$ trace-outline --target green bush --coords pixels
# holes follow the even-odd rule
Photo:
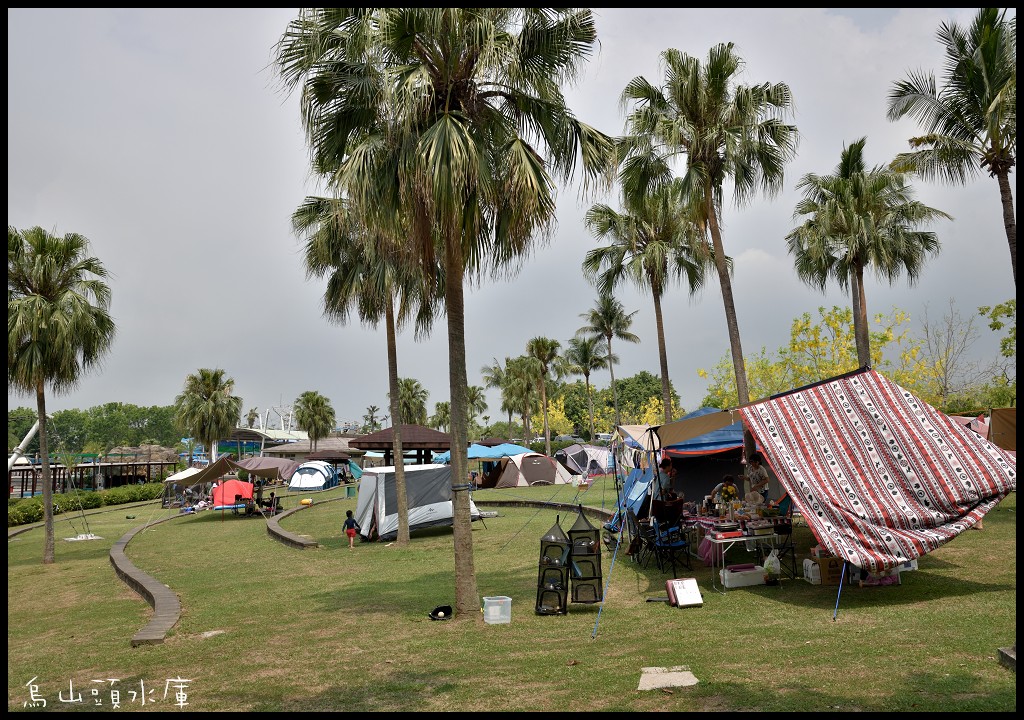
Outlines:
[[[163,493],[163,483],[149,483],[141,485],[128,485],[101,491],[82,491],[74,493],[58,493],[53,496],[53,515],[70,512],[78,512],[83,509],[87,510],[106,506],[160,499]],[[43,506],[41,494],[31,498],[9,498],[8,527],[43,521]]]
[[[20,522],[14,524],[21,524],[38,522],[43,519],[43,507],[41,499],[33,498],[26,498],[19,501],[15,507],[9,509],[9,523],[13,516],[20,518]]]
[[[8,528],[24,524],[27,522],[24,518],[24,514],[20,508],[15,505],[9,504],[8,511]]]

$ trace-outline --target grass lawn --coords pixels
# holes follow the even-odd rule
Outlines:
[[[450,527],[415,532],[409,547],[360,542],[350,551],[340,527],[346,511],[357,504],[340,489],[313,495],[314,505],[281,521],[286,529],[318,539],[321,549],[298,551],[270,538],[264,521],[208,511],[162,523],[136,536],[125,550],[134,564],[176,591],[183,615],[163,644],[130,647],[131,638],[153,614],[148,604],[114,575],[107,553],[124,532],[169,513],[156,504],[128,509],[108,508],[87,518],[58,516],[56,564],[42,566],[42,529],[31,530],[8,540],[8,708],[23,711],[33,683],[50,710],[111,710],[111,688],[120,689],[121,710],[176,711],[173,689],[164,697],[167,680],[187,679],[187,711],[955,711],[1015,711],[1016,676],[998,662],[998,649],[1016,642],[1016,493],[986,516],[983,531],[969,531],[921,559],[898,587],[843,588],[834,620],[838,588],[785,579],[780,587],[759,586],[716,592],[701,561],[678,574],[697,578],[705,604],[680,610],[647,598],[664,596],[668,572],[639,567],[620,552],[603,551],[602,566],[607,589],[604,605],[571,604],[567,616],[538,616],[535,610],[540,538],[557,520],[567,532],[576,514],[536,508],[486,507],[499,515],[473,524],[474,559],[479,595],[512,597],[512,623],[488,626],[479,616],[434,623],[427,615],[437,605],[454,603],[454,565]],[[614,488],[601,480],[578,499],[570,486],[474,492],[476,501],[522,499],[614,506]],[[701,682],[693,687],[637,691],[642,667],[687,666]],[[808,528],[795,527],[798,563],[814,542]],[[87,529],[104,539],[65,543]],[[740,545],[729,554],[732,563],[748,560]],[[73,687],[82,703],[64,703]],[[295,507],[300,496],[285,496],[285,508]]]

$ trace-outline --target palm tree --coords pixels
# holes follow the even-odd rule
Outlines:
[[[602,338],[591,336],[577,336],[569,340],[569,347],[564,356],[570,367],[570,372],[584,376],[588,403],[590,440],[594,441],[595,435],[593,398],[589,375],[595,370],[603,369],[609,366],[611,359],[608,354],[606,341]]]
[[[248,412],[246,416],[246,420],[247,426],[250,429],[254,428],[256,423],[259,418],[259,413],[256,407],[252,407]]]
[[[45,389],[48,383],[53,393],[60,394],[75,388],[85,373],[96,368],[113,343],[115,325],[108,312],[111,298],[106,269],[98,258],[90,255],[90,241],[82,235],[71,233],[58,237],[37,226],[24,231],[8,226],[8,389],[22,393],[34,393],[36,398],[43,493],[44,541],[43,564],[51,564],[55,561],[53,507],[53,488],[49,459]]]
[[[371,405],[366,408],[366,413],[363,417],[364,422],[368,432],[375,432],[379,427],[379,423],[376,414],[380,409],[377,405]]]
[[[619,361],[612,351],[612,339],[619,339],[627,342],[638,343],[641,338],[630,331],[633,316],[639,311],[626,313],[621,302],[608,292],[601,292],[598,297],[595,306],[579,316],[587,322],[578,332],[603,337],[607,344],[609,361],[608,366],[610,376],[616,428],[621,422],[614,372],[614,365]]]
[[[783,83],[743,86],[735,83],[744,65],[731,43],[712,46],[705,64],[673,48],[662,52],[666,85],[658,89],[640,75],[632,80],[623,92],[621,102],[635,106],[627,121],[628,134],[620,146],[624,159],[620,176],[628,207],[648,195],[652,188],[673,183],[672,165],[678,157],[685,156],[685,171],[679,183],[701,208],[712,239],[714,258],[722,294],[738,396],[740,405],[749,403],[749,391],[729,269],[721,232],[720,210],[723,206],[725,180],[732,179],[732,197],[739,206],[751,200],[759,190],[772,197],[783,188],[785,164],[794,157],[798,138],[796,127],[780,121],[790,110],[792,99],[789,87]],[[754,452],[754,438],[745,430],[744,439],[747,456]]]
[[[480,386],[469,386],[467,390],[467,397],[469,416],[469,423],[472,425],[475,421],[477,416],[481,414],[486,410],[488,405],[486,399],[484,388]]]
[[[386,331],[390,406],[393,423],[393,446],[396,459],[404,457],[401,428],[403,415],[400,405],[400,388],[397,363],[397,329],[408,321],[415,309],[417,336],[428,333],[434,317],[433,290],[422,282],[422,277],[389,237],[373,233],[344,200],[328,198],[309,197],[292,216],[293,228],[300,236],[306,238],[305,259],[308,277],[328,277],[324,298],[324,315],[333,321],[346,324],[354,310],[364,324],[375,325],[384,320]],[[399,546],[409,543],[408,499],[406,493],[404,464],[396,462],[395,478],[398,518],[396,542]],[[372,430],[376,425],[376,405],[368,408]],[[396,296],[400,304],[396,312]]]
[[[844,148],[834,175],[805,175],[796,187],[804,191],[804,199],[797,204],[794,216],[809,216],[806,221],[787,235],[787,245],[795,260],[798,276],[807,283],[824,291],[828,279],[833,276],[843,289],[850,287],[858,363],[862,367],[872,364],[864,283],[864,267],[873,267],[879,277],[886,277],[891,284],[904,271],[913,286],[928,254],[938,252],[939,242],[934,232],[916,231],[915,227],[949,215],[914,200],[904,175],[885,167],[866,170],[863,155],[866,137]]]
[[[527,342],[526,350],[527,355],[536,361],[540,370],[538,386],[540,390],[544,429],[545,447],[545,454],[551,456],[550,431],[548,417],[547,394],[547,383],[555,362],[559,355],[560,343],[553,339],[542,337],[535,337]]]
[[[295,414],[298,426],[306,431],[312,444],[312,451],[316,452],[318,440],[328,435],[335,425],[335,412],[328,398],[315,391],[304,391],[294,403]]]
[[[539,239],[550,239],[555,223],[555,190],[558,180],[570,180],[580,160],[588,180],[602,177],[613,151],[611,139],[578,121],[569,110],[559,85],[576,77],[597,39],[590,9],[510,8],[302,9],[278,44],[277,66],[287,88],[302,87],[301,110],[314,167],[333,172],[339,194],[351,200],[376,228],[392,223],[394,237],[403,232],[425,268],[443,264],[449,347],[449,375],[453,447],[465,447],[469,438],[465,338],[464,283],[490,272],[497,277],[517,268]],[[469,495],[454,493],[455,617],[473,617],[479,605],[473,561]],[[468,460],[457,452],[452,457],[453,477],[466,477]]]
[[[234,379],[226,377],[223,369],[200,368],[197,372],[187,376],[182,391],[175,399],[175,418],[179,426],[191,436],[198,438],[207,449],[210,462],[216,461],[217,443],[220,438],[229,434],[240,418],[243,401],[241,397],[234,396]]]
[[[537,391],[540,383],[540,364],[536,359],[524,355],[506,361],[506,383],[502,390],[503,396],[507,393],[509,405],[515,406],[521,415],[525,442],[529,443],[533,435],[530,419],[537,409],[540,402],[540,397]]]
[[[418,425],[425,426],[427,422],[427,415],[426,406],[429,394],[419,381],[412,378],[398,378],[398,402],[403,421]]]
[[[1014,203],[1010,175],[1015,165],[1016,145],[1016,55],[1015,16],[1007,18],[1007,9],[980,8],[969,28],[963,28],[954,23],[941,23],[937,36],[946,49],[946,62],[943,88],[938,89],[933,73],[913,72],[905,80],[895,83],[888,97],[888,119],[895,121],[909,115],[920,122],[927,134],[910,139],[911,152],[897,155],[891,166],[896,170],[916,172],[926,179],[940,179],[953,184],[962,184],[982,171],[997,179],[1014,280],[1016,276],[1016,232]]]
[[[502,403],[501,410],[507,413],[508,423],[508,432],[511,433],[512,421],[512,415],[514,411],[514,403],[508,401],[508,396],[505,390],[505,386],[508,381],[506,369],[495,357],[492,364],[482,366],[480,370],[484,383],[484,388],[496,388],[500,390],[502,395]],[[510,359],[506,356],[505,361],[507,366]],[[508,439],[512,439],[510,434]]]
[[[435,403],[435,411],[429,420],[430,426],[442,431],[447,432],[450,426],[450,403],[446,401]]]
[[[599,239],[609,238],[611,244],[589,250],[583,262],[584,274],[592,281],[598,279],[599,292],[610,294],[618,283],[628,278],[639,288],[648,290],[652,296],[655,314],[662,387],[662,398],[666,423],[673,419],[670,383],[661,299],[673,278],[685,278],[691,295],[702,287],[709,258],[707,243],[702,241],[703,229],[693,211],[679,202],[680,193],[677,183],[654,189],[644,198],[633,201],[633,213],[620,213],[603,204],[594,205],[587,213],[586,222],[589,230]]]

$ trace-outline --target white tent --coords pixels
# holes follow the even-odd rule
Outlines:
[[[574,475],[590,476],[604,474],[610,472],[611,466],[611,453],[608,447],[585,444],[574,444],[557,451],[554,455],[555,459],[569,470]]]
[[[289,485],[289,491],[306,492],[316,492],[335,487],[338,483],[337,471],[332,464],[319,460],[313,460],[302,463],[290,478]]]
[[[409,531],[436,526],[451,526],[453,521],[451,466],[447,465],[405,465],[406,494],[408,501]],[[355,518],[360,527],[360,534],[365,539],[393,540],[397,536],[398,524],[397,494],[395,484],[395,466],[364,468],[359,486]],[[478,520],[481,515],[470,498],[471,520]]]
[[[486,488],[520,487],[534,485],[573,484],[573,476],[563,465],[547,455],[536,453],[523,453],[518,455],[502,458],[496,467],[484,477],[480,486]]]

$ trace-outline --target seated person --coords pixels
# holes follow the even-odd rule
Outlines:
[[[275,496],[275,492],[271,491],[268,498],[259,503],[262,507],[267,509],[274,513],[278,512],[280,509],[278,500]]]

